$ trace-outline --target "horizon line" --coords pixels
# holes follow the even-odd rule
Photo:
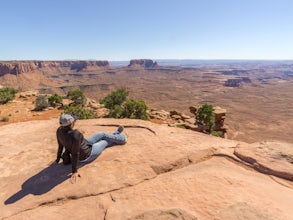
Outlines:
[[[17,62],[24,61],[99,61],[118,62],[127,62],[133,60],[144,60],[163,61],[293,61],[293,57],[292,59],[244,59],[234,58],[224,59],[220,58],[206,59],[202,59],[184,58],[134,58],[132,59],[122,60],[118,60],[98,59],[16,59],[4,60],[0,60],[0,62],[12,62],[19,61]]]

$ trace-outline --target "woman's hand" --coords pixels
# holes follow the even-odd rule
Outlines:
[[[76,173],[73,173],[71,176],[70,182],[73,184],[76,183],[77,177],[81,177],[80,174]]]

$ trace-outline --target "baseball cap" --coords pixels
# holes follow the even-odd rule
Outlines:
[[[63,126],[67,126],[71,124],[78,119],[76,118],[78,117],[68,114],[61,114],[59,120],[60,125]]]

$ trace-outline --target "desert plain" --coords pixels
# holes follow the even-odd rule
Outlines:
[[[293,61],[287,61],[180,61],[161,61],[156,66],[148,68],[143,65],[131,65],[127,62],[115,62],[95,68],[77,69],[62,66],[58,63],[47,61],[41,68],[31,67],[27,70],[23,68],[24,73],[14,74],[5,74],[0,77],[0,85],[14,86],[22,91],[36,89],[41,93],[45,93],[65,95],[69,90],[78,88],[85,92],[86,96],[98,101],[113,91],[119,88],[126,88],[129,92],[129,97],[145,101],[150,109],[154,108],[167,111],[176,110],[192,116],[189,111],[189,106],[198,106],[207,103],[227,109],[225,124],[228,128],[227,138],[252,143],[256,141],[273,140],[292,142],[293,110]],[[226,81],[240,79],[240,84],[229,84],[225,86]],[[23,64],[32,65],[31,61]]]

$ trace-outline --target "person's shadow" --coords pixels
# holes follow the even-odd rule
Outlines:
[[[71,168],[71,164],[69,165],[64,165],[61,163],[57,164],[54,164],[44,169],[35,175],[26,180],[22,185],[22,189],[7,199],[4,203],[6,205],[14,203],[26,196],[30,194],[37,195],[41,195],[48,192],[56,186],[66,180],[70,178]],[[86,164],[81,165],[80,163],[81,167],[82,166]]]

